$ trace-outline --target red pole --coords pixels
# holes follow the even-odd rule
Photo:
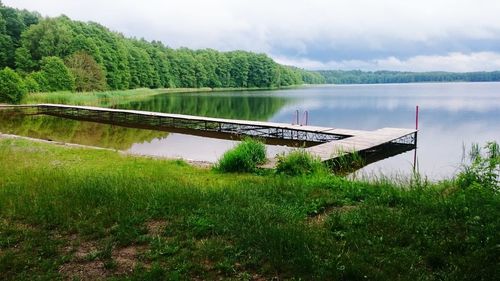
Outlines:
[[[417,152],[417,136],[418,132],[415,132],[415,137],[414,141],[415,143],[413,167],[414,172],[414,174],[416,170]],[[415,125],[415,129],[418,130],[419,112],[419,107],[417,104],[416,108]]]

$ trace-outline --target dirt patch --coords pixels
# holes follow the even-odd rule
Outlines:
[[[164,220],[152,220],[147,222],[146,223],[146,227],[148,231],[148,234],[152,236],[161,236],[165,229],[168,224],[168,222]]]
[[[63,276],[65,280],[71,280],[75,279],[84,280],[100,280],[106,278],[109,274],[105,267],[104,262],[97,260],[93,260],[89,261],[88,259],[90,255],[98,252],[98,243],[95,241],[85,241],[75,246],[75,243],[78,243],[78,239],[74,234],[68,238],[70,244],[62,248],[62,252],[68,255],[73,254],[71,261],[62,265],[59,269],[59,273]]]
[[[309,216],[308,218],[308,222],[314,224],[323,224],[330,214],[335,213],[349,212],[359,207],[355,205],[347,205],[345,206],[330,206],[326,208],[321,212],[318,213],[313,216]]]
[[[79,279],[80,280],[101,280],[111,276],[122,275],[127,275],[131,273],[140,262],[140,256],[148,250],[148,245],[133,245],[122,248],[116,248],[112,250],[110,258],[103,258],[98,256],[100,249],[99,241],[88,241],[82,242],[75,246],[79,238],[72,237],[68,240],[70,244],[61,249],[64,254],[72,255],[71,260],[62,265],[59,269],[60,274],[67,280]],[[150,268],[150,263],[140,263],[146,268]]]
[[[201,263],[201,264],[204,269],[204,270],[209,271],[213,270],[214,266],[214,262],[208,259],[204,259]]]
[[[35,231],[36,229],[36,227],[30,224],[22,222],[16,221],[9,221],[5,220],[1,222],[1,223],[7,226],[9,226],[13,228],[17,231]]]
[[[87,261],[89,262],[76,263],[72,262],[62,265],[59,269],[59,273],[63,276],[65,280],[76,280],[74,279],[83,280],[101,280],[109,276],[109,272],[106,269],[102,261]]]
[[[116,262],[116,267],[114,271],[115,274],[123,275],[124,274],[130,274],[139,263],[139,256],[148,250],[148,247],[144,245],[133,245],[127,247],[113,250],[112,255],[112,259]],[[151,266],[147,263],[143,263],[144,267],[148,268]]]
[[[79,245],[74,254],[74,258],[78,260],[85,260],[90,255],[98,252],[98,246],[97,242],[93,241],[87,241],[89,242],[84,242]]]

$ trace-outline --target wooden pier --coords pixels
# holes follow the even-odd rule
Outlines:
[[[27,114],[41,114],[86,121],[113,124],[122,126],[183,133],[217,138],[232,139],[239,139],[245,136],[264,138],[269,143],[286,143],[305,144],[307,151],[325,161],[331,161],[354,152],[367,157],[369,153],[383,151],[384,155],[396,154],[416,148],[417,136],[417,129],[385,128],[373,131],[355,130],[327,127],[292,125],[292,124],[218,118],[131,110],[114,109],[97,107],[50,104],[35,104],[33,105],[0,105],[0,109],[12,109]],[[271,167],[275,165],[275,161],[271,160],[266,166]]]

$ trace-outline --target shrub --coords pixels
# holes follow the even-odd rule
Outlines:
[[[286,154],[278,156],[278,161],[276,169],[278,173],[281,173],[294,176],[299,175],[314,174],[312,173],[322,172],[326,170],[321,161],[318,157],[315,157],[306,151],[302,149],[298,149]]]
[[[7,67],[0,71],[0,101],[12,103],[18,103],[26,95],[27,91],[25,87],[24,83],[21,77],[14,71]]]
[[[494,142],[489,142],[483,147],[486,149],[486,153],[483,152],[478,144],[473,144],[469,153],[469,162],[462,165],[462,170],[457,177],[458,187],[465,188],[475,185],[492,190],[496,192],[500,191],[499,183],[500,175],[500,151],[498,143]]]
[[[69,70],[65,65],[62,59],[58,57],[44,57],[41,62],[42,66],[41,71],[47,82],[47,91],[73,90],[75,86],[75,81],[74,77]]]
[[[38,83],[32,76],[29,75],[25,77],[24,81],[27,92],[32,93],[40,92],[40,86]]]
[[[36,72],[35,72],[28,74],[30,75],[26,76],[31,78],[37,83],[39,92],[45,92],[49,91],[48,81],[47,80],[44,74],[44,72],[40,71]]]
[[[256,170],[258,165],[265,163],[266,159],[266,151],[265,147],[263,143],[257,140],[246,138],[234,148],[226,152],[221,158],[215,167],[215,169],[225,172],[252,172]]]
[[[83,51],[78,51],[71,55],[70,57],[66,58],[66,65],[69,69],[75,78],[75,89],[80,92],[89,91],[103,91],[106,87],[106,82],[105,73],[91,55]]]

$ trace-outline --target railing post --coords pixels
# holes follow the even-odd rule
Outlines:
[[[303,120],[301,121],[303,121],[301,125],[306,125],[307,127],[308,123],[308,111],[306,111],[308,110],[304,111]],[[304,120],[305,118],[305,122],[304,124]]]

